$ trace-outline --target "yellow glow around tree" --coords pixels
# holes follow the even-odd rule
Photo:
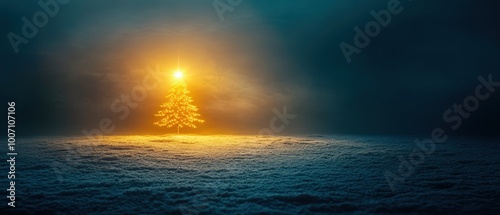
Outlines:
[[[167,101],[159,106],[163,109],[158,111],[154,116],[162,118],[153,124],[161,127],[166,126],[169,128],[177,125],[177,130],[179,134],[179,129],[185,126],[193,128],[197,128],[196,127],[195,123],[202,123],[205,121],[199,118],[201,114],[197,113],[198,109],[195,105],[191,104],[193,101],[189,94],[186,83],[182,79],[182,72],[178,71],[180,73],[174,73],[175,79],[169,93],[166,97]]]
[[[183,75],[182,71],[181,70],[177,70],[174,74],[174,77],[177,79],[182,79]]]

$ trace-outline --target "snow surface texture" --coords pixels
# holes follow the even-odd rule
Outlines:
[[[18,140],[16,209],[8,211],[26,214],[251,214],[387,214],[398,213],[439,214],[443,213],[458,214],[484,213],[493,214],[500,212],[500,147],[498,139],[456,138],[437,145],[436,151],[421,164],[415,173],[396,186],[396,192],[391,191],[384,176],[385,171],[397,172],[399,163],[398,156],[407,157],[412,150],[417,149],[413,141],[416,137],[348,136],[257,137],[251,136],[181,136],[127,136],[105,137],[97,140],[80,137],[35,138]],[[8,185],[7,178],[3,177],[4,187]],[[8,200],[4,196],[3,211]]]

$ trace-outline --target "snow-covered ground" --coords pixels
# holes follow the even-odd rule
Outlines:
[[[416,137],[404,136],[325,136],[317,135],[284,137],[172,135],[174,136],[125,136],[105,137],[97,140],[80,137],[46,137],[18,139],[16,211],[20,213],[61,214],[256,214],[264,213],[277,214],[304,214],[321,213],[328,214],[419,213],[423,214],[436,213],[464,214],[500,212],[500,139],[464,138],[455,138],[437,146],[436,151],[425,159],[414,174],[396,186],[396,192],[391,191],[384,176],[385,171],[396,172],[399,164],[398,156],[406,157],[413,150],[417,148],[413,142]],[[8,199],[4,198],[5,204],[1,208],[5,210]],[[3,176],[4,188],[9,184]]]

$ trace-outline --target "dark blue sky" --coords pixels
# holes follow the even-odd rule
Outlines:
[[[288,133],[426,134],[436,127],[444,127],[452,134],[498,134],[500,127],[500,87],[469,116],[455,132],[449,129],[456,121],[448,123],[443,121],[443,113],[474,93],[479,81],[476,77],[492,75],[492,79],[500,82],[498,4],[493,1],[400,1],[401,13],[393,14],[390,22],[348,63],[339,46],[343,41],[354,46],[355,27],[365,28],[366,24],[374,20],[369,11],[387,10],[389,0],[330,1],[256,0],[244,0],[220,18],[211,1],[130,1],[72,1],[59,7],[59,11],[25,44],[19,44],[17,55],[8,39],[9,32],[22,35],[23,17],[31,19],[41,8],[36,1],[3,1],[0,5],[2,39],[0,43],[2,67],[1,78],[2,100],[17,101],[19,125],[26,133],[79,134],[82,130],[95,128],[103,117],[114,120],[117,133],[154,133],[163,132],[152,126],[152,117],[168,88],[165,84],[148,92],[148,96],[130,114],[125,120],[117,120],[118,114],[109,109],[113,101],[142,83],[143,78],[148,74],[145,68],[159,65],[165,72],[176,66],[177,54],[190,76],[188,86],[207,123],[198,132],[237,133],[256,133],[268,125],[273,116],[272,108],[281,109],[286,106],[289,113],[297,114],[283,132]]]

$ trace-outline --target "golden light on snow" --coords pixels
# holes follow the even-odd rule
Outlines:
[[[139,163],[144,166],[162,166],[171,164],[171,162],[158,162],[153,159],[143,159],[143,156],[168,161],[179,156],[187,159],[186,164],[199,162],[197,159],[218,159],[254,156],[274,156],[286,153],[301,152],[306,145],[313,144],[325,145],[327,142],[320,139],[309,139],[301,137],[268,136],[262,137],[255,135],[202,135],[184,134],[182,135],[141,135],[119,136],[103,136],[99,139],[68,137],[68,140],[57,144],[55,147],[66,147],[63,143],[70,142],[83,150],[80,152],[87,156],[94,155],[94,156],[117,157],[124,160],[132,160]],[[106,149],[104,151],[96,150],[97,148]],[[112,153],[106,153],[106,150],[112,150]]]

